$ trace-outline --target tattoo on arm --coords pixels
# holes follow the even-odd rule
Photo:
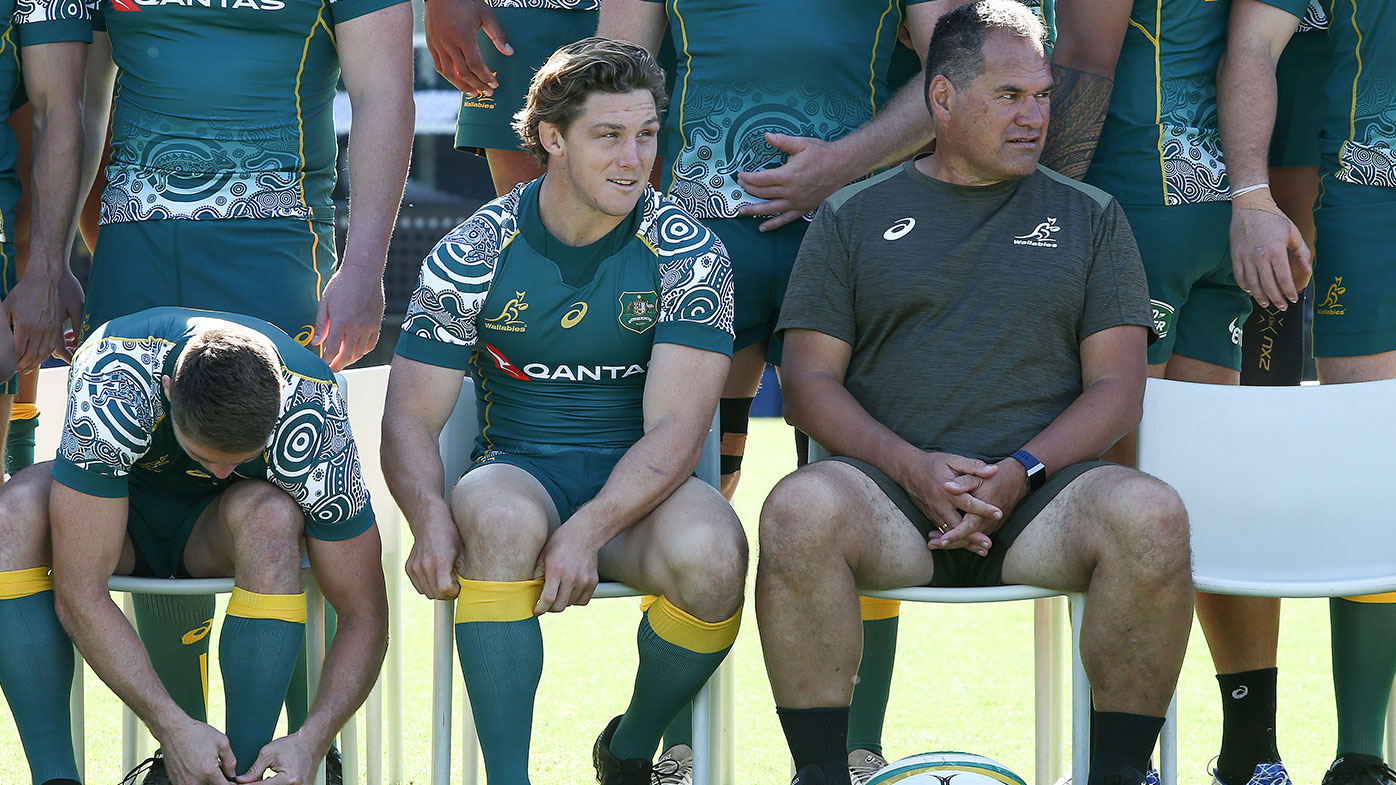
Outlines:
[[[1113,86],[1111,79],[1052,63],[1051,69],[1054,82],[1049,130],[1041,160],[1041,164],[1070,177],[1080,180],[1087,172],[1100,138]]]

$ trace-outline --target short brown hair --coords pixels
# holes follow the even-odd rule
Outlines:
[[[642,47],[628,41],[591,37],[560,47],[533,76],[524,105],[514,116],[513,128],[527,150],[545,167],[550,156],[540,141],[539,124],[546,122],[557,126],[564,132],[581,112],[586,100],[594,93],[624,94],[638,90],[648,90],[653,96],[657,112],[662,112],[667,103],[664,72],[652,56]]]
[[[191,338],[181,356],[170,386],[171,417],[184,435],[201,443],[227,453],[248,453],[263,447],[269,439],[280,412],[282,379],[279,361],[265,339],[246,328],[228,327],[207,330]]]

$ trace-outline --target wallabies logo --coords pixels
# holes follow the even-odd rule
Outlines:
[[[1334,281],[1328,289],[1325,299],[1315,307],[1315,314],[1329,316],[1345,316],[1346,308],[1339,301],[1339,297],[1345,293],[1346,289],[1342,284],[1343,280],[1342,276],[1335,276]]]

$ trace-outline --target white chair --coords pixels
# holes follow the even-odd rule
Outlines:
[[[1185,502],[1190,516],[1194,580],[1198,591],[1245,596],[1282,597],[1332,597],[1396,591],[1396,526],[1392,525],[1391,445],[1396,444],[1396,381],[1291,387],[1246,387],[1194,384],[1150,378],[1139,435],[1139,468],[1173,485]],[[1387,749],[1396,749],[1396,711],[1389,710]]]
[[[734,659],[730,653],[693,701],[693,785],[735,785]],[[432,785],[451,785],[451,746],[452,700],[456,667],[453,656],[454,634],[454,602],[436,601],[433,622]],[[466,377],[452,415],[439,439],[445,472],[445,491],[448,495],[469,464],[469,458],[478,427],[473,383]],[[461,716],[461,782],[472,785],[478,781],[477,753],[478,739],[467,694]],[[706,440],[697,476],[717,488],[719,478],[716,418]],[[641,596],[642,592],[619,583],[602,582],[592,597],[598,599]]]

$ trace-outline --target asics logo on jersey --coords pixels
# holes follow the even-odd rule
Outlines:
[[[526,325],[520,317],[520,313],[528,309],[528,305],[524,300],[526,295],[525,291],[516,291],[514,296],[502,307],[500,313],[494,317],[484,321],[484,326],[495,330],[521,333],[526,331]]]
[[[1014,238],[1014,245],[1026,245],[1042,247],[1057,247],[1058,243],[1051,237],[1062,229],[1057,223],[1057,219],[1049,216],[1045,221],[1037,225],[1032,232]]]
[[[892,241],[899,239],[909,233],[915,226],[917,221],[912,217],[907,217],[897,221],[884,232],[883,237],[885,240]]]
[[[1234,318],[1228,326],[1232,341],[1234,345],[1240,345],[1242,338],[1242,330],[1240,326],[1238,326],[1238,318]]]
[[[515,366],[496,348],[486,343],[484,345],[487,352],[495,362],[497,368],[506,374],[516,379],[527,381],[530,377]]]
[[[567,312],[562,316],[560,321],[561,325],[564,329],[569,329],[577,325],[585,316],[589,307],[586,302],[581,301],[572,304]]]
[[[286,8],[284,0],[113,0],[114,9],[120,11],[138,11],[137,5],[142,6],[160,6],[173,5],[187,7],[201,6],[205,8],[238,9],[248,9],[264,11],[275,11]]]

